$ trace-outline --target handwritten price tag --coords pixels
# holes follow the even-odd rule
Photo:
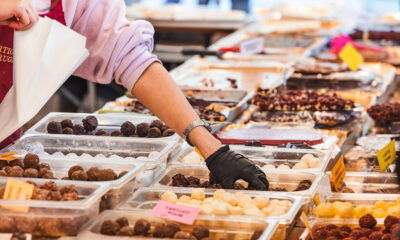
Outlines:
[[[240,53],[246,55],[255,54],[263,52],[264,48],[264,38],[262,37],[256,37],[258,38],[254,38],[243,41],[240,45]]]
[[[200,209],[198,208],[182,205],[170,203],[163,201],[159,201],[155,208],[153,210],[152,214],[159,217],[168,219],[174,221],[190,225],[192,225],[197,217],[198,213],[199,213]]]
[[[4,200],[30,200],[32,196],[34,190],[34,186],[33,185],[10,178],[8,178],[4,194]],[[2,208],[8,209],[20,212],[27,212],[29,211],[29,207],[19,206],[2,206]]]
[[[17,156],[22,154],[14,152],[9,152],[1,155],[0,156],[0,160],[9,161],[15,160],[20,158],[20,156]]]
[[[389,165],[393,163],[393,162],[396,158],[395,141],[395,139],[392,140],[392,141],[378,152],[377,151],[377,156],[381,172],[385,171],[389,166]]]
[[[343,156],[340,157],[340,158],[333,168],[331,172],[331,180],[333,184],[335,189],[338,190],[345,176],[345,169]]]
[[[307,216],[303,211],[300,217],[300,218],[305,225],[308,230],[310,234],[311,239],[313,239],[313,235],[312,230],[310,226],[309,221]]]
[[[339,56],[343,62],[345,62],[352,71],[356,71],[357,70],[359,65],[363,62],[363,58],[353,46],[349,41],[342,49],[339,53]]]

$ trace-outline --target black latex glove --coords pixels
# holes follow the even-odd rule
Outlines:
[[[269,186],[269,182],[267,181],[265,173],[261,169],[248,159],[242,155],[230,150],[228,145],[223,147],[222,147],[217,151],[206,159],[207,166],[216,180],[216,182],[226,189],[233,189],[236,180],[241,179],[249,183],[249,188],[254,188],[258,190],[268,190]]]

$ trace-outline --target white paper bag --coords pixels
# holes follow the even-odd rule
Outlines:
[[[88,56],[88,52],[85,47],[86,43],[86,38],[57,22],[48,18],[41,18],[29,31],[15,32],[14,39],[14,84],[0,104],[0,140],[3,140],[20,128],[28,121],[37,114],[49,99],[66,80]]]

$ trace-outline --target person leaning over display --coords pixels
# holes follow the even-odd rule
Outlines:
[[[176,132],[186,139],[188,143],[197,147],[206,160],[207,166],[217,181],[225,188],[233,188],[234,182],[238,179],[245,180],[253,187],[259,190],[268,190],[269,184],[263,171],[245,157],[230,150],[228,146],[224,146],[210,133],[208,125],[200,119],[166,70],[157,58],[152,54],[154,29],[150,23],[142,20],[134,21],[128,21],[125,16],[126,7],[123,0],[0,0],[0,45],[7,43],[6,39],[13,39],[14,30],[26,30],[33,26],[38,19],[38,14],[54,19],[86,37],[90,56],[77,70],[74,75],[102,84],[107,84],[114,80],[128,89],[150,110]],[[0,62],[0,102],[12,85],[12,79],[7,82],[6,75],[11,63]],[[2,147],[6,146],[19,136],[18,132],[2,143]]]

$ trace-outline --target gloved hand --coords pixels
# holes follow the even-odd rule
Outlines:
[[[230,150],[228,144],[227,146],[222,147],[206,159],[207,166],[211,172],[215,179],[218,184],[221,184],[222,187],[228,189],[233,189],[236,180],[241,179],[249,183],[249,188],[254,188],[258,190],[268,190],[269,186],[269,182],[267,181],[265,173],[258,167],[248,159],[242,155]]]

